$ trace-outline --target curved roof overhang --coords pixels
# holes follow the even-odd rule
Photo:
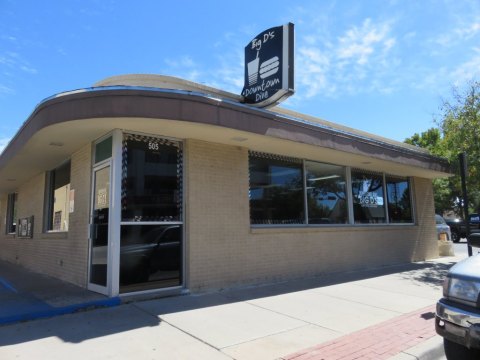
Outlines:
[[[0,156],[0,192],[12,191],[33,176],[55,167],[80,148],[114,129],[120,129],[185,139],[193,139],[245,147],[254,150],[339,164],[405,176],[417,176],[427,178],[450,176],[449,164],[444,160],[430,155],[421,149],[416,149],[401,143],[385,142],[376,137],[369,137],[362,133],[355,133],[278,113],[251,107],[231,100],[219,99],[200,92],[127,86],[108,86],[68,92],[47,99],[40,103]]]

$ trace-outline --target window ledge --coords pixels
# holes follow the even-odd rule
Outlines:
[[[67,239],[68,237],[68,232],[52,231],[54,232],[49,232],[43,233],[38,236],[37,237],[41,239]],[[34,238],[36,237],[34,234]]]
[[[412,230],[418,226],[412,223],[413,224],[358,224],[352,225],[348,224],[330,225],[297,225],[299,226],[287,225],[282,226],[276,225],[250,226],[250,234],[281,233],[307,233],[330,232],[342,232],[375,231],[382,231],[387,228],[390,230],[397,229],[408,230]]]

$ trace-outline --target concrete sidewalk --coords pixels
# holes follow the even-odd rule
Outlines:
[[[239,289],[206,294],[174,297],[124,304],[119,306],[75,313],[46,319],[0,326],[0,359],[103,359],[107,358],[124,359],[326,359],[441,359],[443,355],[441,338],[435,335],[433,318],[434,305],[441,295],[441,285],[447,270],[460,258],[448,257],[432,261],[388,267],[366,271],[337,274],[266,286]]]
[[[50,277],[35,273],[16,265],[4,261],[0,261],[0,325],[15,323],[17,322],[49,317],[71,313],[86,309],[107,306],[120,305],[120,298],[108,298],[102,295],[94,293],[68,283]]]

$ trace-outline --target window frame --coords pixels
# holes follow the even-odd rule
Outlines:
[[[305,163],[300,159],[257,152],[249,152],[249,207],[250,221],[251,225],[266,226],[302,226],[307,225],[307,220],[305,212],[306,208],[305,179]],[[298,219],[294,218],[264,219],[258,219],[256,223],[252,223],[252,190],[252,178],[251,168],[252,164],[250,159],[254,157],[263,160],[272,160],[273,162],[272,167],[280,168],[282,166],[293,171],[299,171],[301,177],[300,182],[302,188],[298,195],[298,200],[302,202],[300,206],[295,210],[299,211],[299,215]],[[272,177],[279,177],[278,173],[270,172],[268,175],[270,182],[265,188],[281,188],[282,184],[278,182],[272,182]],[[267,196],[265,199],[259,199],[267,205],[276,199]],[[286,190],[288,191],[292,191],[287,185]],[[275,210],[277,216],[279,211]],[[287,169],[282,172],[288,171]]]
[[[391,174],[380,171],[376,171],[336,164],[308,159],[302,159],[267,153],[258,151],[251,150],[248,152],[249,192],[249,219],[251,228],[267,228],[290,227],[349,227],[354,226],[358,227],[371,226],[411,226],[416,224],[416,217],[413,182],[411,177]],[[252,222],[252,209],[251,204],[252,198],[251,159],[256,157],[265,159],[284,159],[302,163],[301,168],[303,180],[302,189],[304,202],[303,223],[289,224],[275,223],[273,219],[267,220],[262,223],[256,223]],[[345,189],[347,213],[347,218],[345,223],[333,223],[327,224],[309,223],[308,195],[307,178],[307,163],[314,163],[340,167],[344,169],[345,175]],[[369,174],[374,174],[380,178],[381,182],[383,201],[382,209],[385,217],[383,222],[368,223],[366,222],[355,222],[354,213],[354,200],[352,184],[352,173],[361,172]],[[390,178],[397,179],[404,179],[408,185],[410,208],[411,222],[393,222],[389,213],[389,204],[387,184]]]
[[[395,175],[385,174],[385,188],[387,203],[386,201],[387,209],[387,213],[388,223],[395,225],[411,224],[415,224],[415,212],[413,192],[413,187],[412,182],[410,177],[399,176]],[[403,180],[407,183],[408,189],[408,193],[409,191],[408,197],[410,205],[410,212],[411,222],[402,222],[396,221],[398,222],[391,221],[392,216],[389,211],[388,207],[390,202],[389,199],[388,189],[389,179]]]
[[[352,202],[350,206],[352,206],[354,215],[352,220],[355,225],[380,225],[389,224],[388,208],[386,205],[386,191],[385,174],[381,172],[371,171],[359,168],[355,168],[351,170],[351,182],[349,187],[352,194]],[[381,195],[383,204],[376,207],[383,210],[383,221],[369,222],[363,222],[355,217],[356,213],[355,209],[359,206],[363,208],[373,208],[373,206],[368,206],[368,202],[365,202],[365,206],[355,200],[355,196],[354,191],[353,184],[354,186],[354,173],[361,174],[365,176],[371,176],[371,178],[376,178],[380,180],[381,191],[375,191],[375,195]],[[368,190],[368,195],[373,192]],[[372,199],[369,195],[366,199]],[[370,182],[369,190],[372,184]]]

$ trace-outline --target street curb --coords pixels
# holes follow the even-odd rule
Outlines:
[[[422,343],[411,348],[407,349],[392,357],[388,360],[438,360],[445,359],[445,355],[443,347],[443,339],[438,337],[439,336],[435,336]]]
[[[33,320],[52,317],[60,315],[64,315],[86,310],[104,307],[112,307],[117,306],[121,304],[121,299],[118,297],[114,297],[112,298],[98,300],[77,304],[61,307],[52,308],[47,310],[37,311],[24,313],[11,316],[0,317],[0,326],[3,325],[12,324],[18,322]]]
[[[419,355],[418,359],[421,360],[438,360],[444,358],[445,356],[443,345],[443,343],[441,344],[433,347]]]

